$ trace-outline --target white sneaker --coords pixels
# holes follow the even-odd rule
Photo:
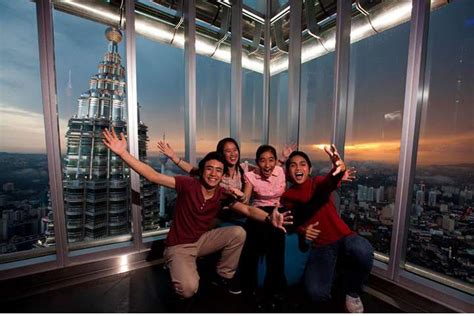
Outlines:
[[[364,311],[364,307],[360,297],[356,297],[356,298],[349,295],[346,295],[345,304],[346,310],[350,313],[363,313]]]

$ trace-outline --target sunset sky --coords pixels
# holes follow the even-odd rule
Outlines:
[[[418,162],[426,164],[474,163],[474,1],[457,0],[432,13],[429,35],[427,64],[428,98],[423,109]],[[351,45],[351,87],[345,153],[349,160],[375,160],[394,163],[398,161],[405,85],[409,24],[405,24]],[[34,2],[26,1],[2,1],[0,13],[0,35],[4,44],[0,48],[0,152],[45,152],[44,127],[40,86],[37,32]],[[151,156],[156,153],[155,141],[166,133],[167,140],[182,154],[184,147],[184,55],[182,50],[148,40],[137,35],[137,77],[141,119],[149,126]],[[59,123],[63,152],[68,119],[76,112],[78,96],[88,89],[89,77],[97,72],[97,66],[107,48],[107,43],[104,36],[105,26],[60,12],[54,11],[54,21]],[[214,149],[218,139],[228,136],[230,97],[230,65],[201,56],[197,56],[197,145],[198,155]],[[301,96],[304,115],[300,123],[301,148],[308,151],[313,158],[324,157],[317,145],[329,143],[333,81],[333,53],[302,65],[302,79]],[[245,156],[252,157],[261,140],[262,104],[262,75],[244,69],[243,80],[242,151]],[[286,132],[287,72],[271,77],[271,109],[270,118],[271,142],[278,147]],[[126,59],[123,42],[119,47],[124,66]]]

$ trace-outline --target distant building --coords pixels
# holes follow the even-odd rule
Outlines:
[[[431,191],[429,192],[428,201],[428,205],[432,207],[436,206],[436,201],[437,195],[436,191]]]
[[[375,199],[374,193],[374,189],[373,187],[369,187],[367,190],[367,201],[373,202]]]
[[[13,192],[14,190],[14,183],[10,182],[6,182],[8,183],[3,184],[3,191],[6,192]]]
[[[360,201],[367,201],[368,189],[368,187],[363,185],[358,185],[357,200]]]
[[[420,206],[424,205],[425,201],[424,192],[425,191],[419,190],[417,191],[416,192],[416,205],[422,205]]]
[[[443,215],[443,222],[442,227],[445,231],[446,230],[450,232],[453,232],[455,227],[455,220],[451,218],[447,215]]]
[[[385,187],[381,186],[380,187],[376,189],[375,194],[375,199],[376,203],[381,203],[384,199],[384,188]]]

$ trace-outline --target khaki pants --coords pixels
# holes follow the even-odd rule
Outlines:
[[[185,298],[191,297],[197,292],[199,283],[199,275],[197,271],[196,260],[198,257],[207,255],[222,250],[221,257],[217,265],[217,273],[222,277],[228,279],[232,278],[235,273],[246,236],[245,230],[239,226],[231,226],[211,230],[203,234],[197,242],[172,246],[165,249],[164,254],[165,262],[169,270],[173,287],[177,294]]]

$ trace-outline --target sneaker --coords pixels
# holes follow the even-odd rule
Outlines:
[[[348,312],[351,313],[363,313],[364,311],[364,307],[362,302],[359,296],[355,297],[349,296],[351,295],[346,295],[345,303],[345,307]]]
[[[242,291],[240,285],[240,280],[239,278],[234,276],[233,278],[229,279],[228,279],[218,276],[217,278],[212,281],[212,284],[219,287],[225,288],[230,294],[237,295],[242,293]]]

